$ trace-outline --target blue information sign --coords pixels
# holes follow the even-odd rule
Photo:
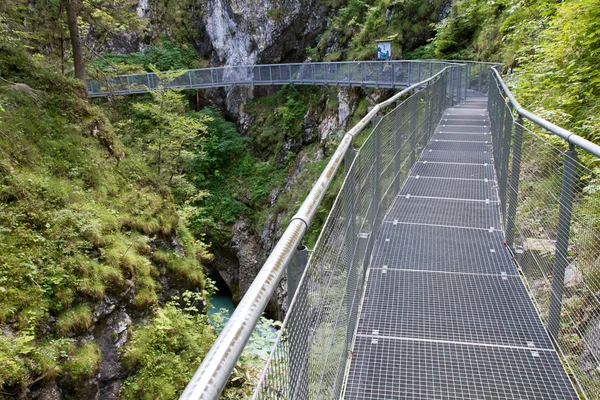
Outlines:
[[[380,59],[391,59],[391,41],[377,41],[377,58]]]

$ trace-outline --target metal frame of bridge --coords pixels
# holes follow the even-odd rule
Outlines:
[[[575,320],[600,310],[600,301],[593,291],[600,283],[582,274],[583,283],[567,289],[564,284],[566,266],[587,266],[600,251],[596,242],[573,237],[572,224],[592,238],[600,238],[596,217],[573,207],[583,191],[577,177],[600,178],[577,161],[577,149],[600,158],[600,147],[527,111],[519,105],[491,64],[462,62],[395,62],[314,63],[218,68],[188,71],[171,82],[159,82],[153,73],[115,77],[106,82],[88,81],[90,96],[143,93],[163,87],[191,88],[293,84],[408,88],[374,107],[358,124],[345,134],[328,164],[183,393],[181,399],[217,399],[265,307],[287,270],[290,307],[254,397],[258,399],[370,398],[493,399],[572,399],[600,392],[600,381],[581,368],[582,358],[580,347],[571,344],[575,336],[591,350],[583,361],[600,369],[600,358]],[[550,174],[558,180],[538,199],[554,204],[548,212],[558,220],[539,224],[540,237],[557,237],[554,247],[524,256],[535,224],[523,219],[530,211],[531,188]],[[301,242],[327,189],[343,165],[344,183],[313,252],[309,257]],[[553,171],[530,175],[532,142],[543,147]],[[563,153],[534,132],[539,129],[565,140],[570,148]],[[364,129],[371,129],[371,135],[359,150],[352,149],[352,138]],[[590,312],[584,313],[570,303],[583,297]],[[527,292],[521,279],[547,285]],[[562,360],[570,364],[570,381],[556,350],[566,353]],[[571,254],[570,241],[575,240],[583,253]],[[523,180],[530,188],[519,189]]]
[[[438,73],[447,66],[456,64],[452,62],[431,60],[425,61],[408,61],[327,62],[253,65],[249,66],[232,66],[196,69],[181,71],[181,75],[171,80],[161,80],[156,73],[150,73],[119,75],[100,79],[87,79],[88,97],[103,97],[113,95],[125,95],[145,93],[161,88],[198,89],[239,86],[284,85],[288,84],[300,85],[347,86],[378,88],[405,88],[431,77]],[[488,65],[498,65],[491,63],[472,63],[467,66],[469,76],[476,76],[474,83],[476,89],[485,86]]]

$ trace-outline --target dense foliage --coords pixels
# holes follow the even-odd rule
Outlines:
[[[79,338],[96,322],[95,304],[106,296],[130,292],[132,306],[142,313],[158,303],[161,289],[158,279],[162,276],[192,287],[202,288],[205,283],[200,259],[205,251],[187,232],[187,228],[181,222],[168,188],[142,159],[122,145],[102,111],[80,99],[75,93],[78,83],[55,74],[40,66],[14,43],[2,42],[0,52],[0,74],[3,78],[0,94],[3,111],[0,122],[0,322],[3,334],[0,338],[0,388],[27,388],[37,379],[63,375],[75,381],[93,373],[99,365],[99,352],[95,344]],[[182,249],[177,251],[164,246],[163,242],[172,242],[176,237]]]
[[[493,1],[461,0],[454,3],[452,15],[437,26],[437,33],[433,41],[420,51],[439,58],[502,61],[514,74],[508,77],[518,99],[525,107],[551,121],[595,142],[600,142],[600,73],[597,67],[600,63],[600,2],[596,0],[538,1],[511,0]],[[591,164],[595,169],[600,166]]]
[[[329,21],[327,30],[322,34],[316,47],[307,51],[310,56],[317,59],[334,60],[372,59],[376,58],[375,40],[392,40],[394,58],[402,58],[405,52],[409,52],[422,45],[433,36],[433,24],[440,21],[445,15],[445,11],[450,2],[446,0],[423,1],[416,0],[330,0],[330,4],[334,9]]]

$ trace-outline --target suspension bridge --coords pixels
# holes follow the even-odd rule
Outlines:
[[[185,79],[170,85],[184,88],[264,84],[311,84],[399,88],[405,89],[377,106],[343,137],[335,153],[184,392],[181,399],[217,399],[267,303],[283,276],[287,277],[289,309],[253,398],[259,399],[599,399],[600,387],[600,240],[598,175],[578,160],[600,160],[600,147],[521,108],[493,65],[481,63],[420,62],[290,64],[275,66],[237,67],[236,73],[211,70],[188,72]],[[344,181],[317,243],[310,253],[302,244],[302,238],[335,175]],[[150,74],[144,77],[115,78],[109,83],[89,82],[91,96],[137,93],[156,89],[161,83],[140,86],[139,82],[154,82]],[[370,129],[369,137],[358,150],[351,145],[355,134]]]

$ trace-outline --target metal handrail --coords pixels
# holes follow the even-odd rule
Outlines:
[[[433,76],[401,91],[389,99],[378,104],[350,130],[345,134],[332,157],[298,211],[293,218],[248,290],[185,389],[179,399],[216,399],[226,385],[228,379],[269,300],[279,284],[287,265],[292,259],[317,210],[319,205],[336,174],[352,142],[353,137],[363,129],[377,114],[381,110],[412,91],[430,84],[438,79],[448,70],[457,67],[449,66]]]
[[[600,146],[584,138],[556,125],[536,115],[522,107],[508,88],[496,68],[492,67],[490,70],[496,80],[509,101],[514,111],[519,115],[529,120],[553,134],[560,137],[569,143],[576,146],[597,157],[600,157]]]

